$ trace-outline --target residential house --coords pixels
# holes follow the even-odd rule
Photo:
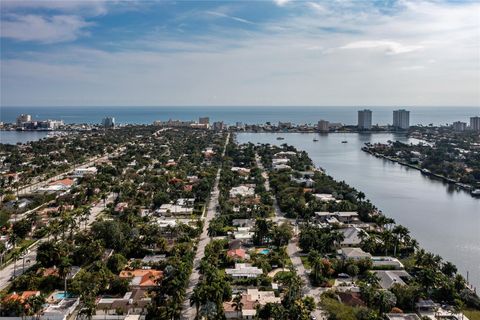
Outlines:
[[[361,244],[362,240],[362,235],[363,235],[367,236],[368,234],[364,231],[361,229],[357,227],[346,227],[348,228],[344,228],[337,230],[344,236],[344,240],[340,243],[342,247],[357,247]]]
[[[253,197],[255,194],[255,185],[251,184],[247,184],[245,185],[241,185],[237,187],[233,187],[229,192],[230,198],[234,198],[238,196],[243,197]]]
[[[145,290],[140,289],[136,289],[128,292],[122,297],[114,298],[108,298],[104,297],[100,298],[97,302],[96,309],[96,315],[102,318],[109,315],[118,315],[119,310],[123,314],[135,315],[139,315],[144,314],[148,305],[151,301],[151,298],[147,297]]]
[[[363,251],[361,248],[355,247],[350,247],[352,248],[346,247],[348,248],[343,248],[339,250],[340,254],[343,259],[351,259],[356,260],[367,259],[371,259],[371,254]]]
[[[133,270],[125,270],[121,271],[119,277],[123,279],[131,279],[129,284],[131,289],[145,289],[152,288],[158,285],[158,282],[163,278],[163,272],[159,270],[149,269],[137,269]]]
[[[406,271],[402,270],[376,270],[378,271],[374,271],[375,275],[380,279],[379,284],[380,285],[382,289],[389,289],[395,284],[404,285],[407,283],[404,281],[408,281],[411,277]]]
[[[263,306],[269,303],[281,303],[281,298],[275,296],[274,291],[261,291],[255,288],[251,289],[247,289],[247,292],[242,294],[241,303],[242,301],[243,306],[240,310],[234,306],[233,301],[223,303],[225,317],[228,319],[254,319],[257,310],[257,306]]]
[[[263,272],[262,270],[247,263],[236,263],[234,268],[229,268],[225,269],[225,273],[228,275],[232,276],[234,278],[255,278],[264,273]]]
[[[227,251],[227,255],[235,260],[244,260],[249,258],[249,256],[244,249],[238,248],[240,249],[232,249]]]
[[[390,269],[395,269],[397,270],[404,269],[404,266],[397,258],[384,256],[375,256],[371,258],[373,263],[373,268],[378,269],[383,269],[381,268]]]

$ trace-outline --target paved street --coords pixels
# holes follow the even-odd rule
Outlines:
[[[216,213],[216,208],[218,204],[219,191],[218,187],[220,178],[221,168],[219,168],[216,177],[211,195],[209,201],[203,230],[198,243],[197,250],[194,260],[194,265],[193,269],[186,292],[186,296],[182,308],[181,319],[187,320],[195,318],[196,312],[195,307],[190,306],[190,297],[200,278],[199,268],[201,259],[204,257],[206,245],[210,242],[210,238],[208,235],[208,229],[210,221],[212,220]],[[222,158],[225,154],[225,150],[229,140],[230,135],[229,133],[222,154]]]
[[[307,270],[305,269],[300,257],[300,249],[298,246],[297,228],[295,225],[294,230],[295,237],[290,241],[287,247],[287,252],[297,273],[301,278],[305,284],[303,290],[303,295],[313,297],[318,304],[320,295],[324,290],[321,288],[313,287],[310,283]],[[272,197],[274,202],[273,207],[274,205],[275,215],[272,219],[276,224],[281,223],[285,221],[289,221],[290,223],[295,224],[295,220],[291,219],[285,218],[279,207],[275,197]],[[256,162],[258,167],[263,171],[262,175],[265,179],[265,187],[268,192],[270,189],[270,184],[268,174],[264,169],[260,157],[256,154]],[[317,309],[312,314],[318,319],[324,318],[322,315],[322,311]]]
[[[0,270],[0,290],[2,290],[9,285],[10,281],[14,274],[15,269],[15,275],[18,276],[24,273],[31,266],[35,264],[36,260],[37,251],[38,245],[47,240],[47,237],[41,239],[34,245],[30,248],[28,253],[24,257],[17,260],[16,265],[13,261]],[[106,204],[101,201],[90,209],[91,213],[87,222],[87,227],[89,227],[96,219],[105,207],[105,205],[112,202],[114,198],[113,194],[110,194],[106,200]],[[25,260],[25,270],[23,270],[23,263]]]

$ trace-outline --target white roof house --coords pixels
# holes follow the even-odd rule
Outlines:
[[[317,200],[326,202],[331,201],[340,202],[340,200],[338,200],[331,194],[326,194],[322,193],[320,194],[316,193],[318,194],[313,194],[314,198]]]
[[[234,268],[229,268],[225,269],[225,273],[235,278],[255,278],[264,273],[263,272],[262,270],[247,263],[236,263]]]
[[[309,178],[303,178],[305,177],[298,178],[292,177],[291,180],[296,183],[299,184],[305,184],[306,187],[312,187],[314,185],[315,181],[313,179]]]
[[[373,258],[372,256],[373,267],[377,268],[378,269],[384,267],[389,268],[400,269],[404,269],[404,266],[397,258],[385,256],[374,256]]]
[[[340,251],[340,255],[345,259],[351,259],[358,260],[366,258],[370,258],[372,257],[370,253],[365,252],[360,248],[355,247],[351,248],[343,248],[338,251]]]
[[[193,208],[191,207],[187,207],[175,204],[162,204],[160,208],[156,210],[156,213],[163,216],[174,215],[189,215],[193,214]]]
[[[277,171],[282,170],[287,170],[292,168],[289,165],[285,164],[274,164],[273,166],[273,170]]]
[[[339,229],[338,231],[343,234],[344,238],[345,239],[341,242],[341,246],[344,246],[351,247],[360,245],[361,241],[361,236],[362,234],[366,234],[363,230],[357,227],[346,227],[348,228]]]
[[[95,167],[84,167],[82,168],[76,168],[73,172],[73,176],[76,177],[82,177],[86,175],[95,175],[97,172],[97,168]]]
[[[238,196],[245,197],[251,197],[255,195],[255,190],[254,185],[241,185],[237,187],[233,187],[230,191],[229,194],[231,198],[234,198]]]
[[[289,163],[290,161],[289,159],[283,158],[273,158],[272,160],[272,164],[273,166],[283,164],[285,165]]]
[[[405,285],[404,279],[407,279],[411,277],[406,271],[402,270],[381,270],[377,271],[374,271],[375,275],[380,279],[379,283],[382,289],[389,289],[395,284]]]

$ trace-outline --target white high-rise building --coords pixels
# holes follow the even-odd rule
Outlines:
[[[115,118],[113,117],[106,117],[102,119],[102,125],[106,128],[114,128],[115,126]]]
[[[367,109],[363,109],[365,110],[359,110],[358,113],[358,129],[361,130],[370,130],[372,127],[372,111]]]
[[[402,109],[398,110],[394,110],[393,113],[393,126],[396,128],[400,129],[405,130],[409,129],[409,122],[410,112],[406,110]]]
[[[328,132],[329,130],[329,121],[324,120],[320,120],[319,122],[318,120],[317,129],[321,132]]]
[[[480,117],[478,116],[474,117],[471,117],[470,120],[470,129],[476,131],[480,131]]]
[[[31,122],[31,119],[32,121],[31,115],[27,114],[22,114],[18,116],[16,120],[17,126],[21,126],[24,124],[22,123]]]

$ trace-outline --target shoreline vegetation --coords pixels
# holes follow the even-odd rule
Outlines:
[[[407,144],[396,141],[389,141],[386,143],[366,144],[362,150],[376,157],[383,158],[420,171],[425,175],[440,179],[455,186],[468,191],[474,196],[480,196],[480,134],[473,132],[458,132],[442,130],[432,133],[425,130],[419,130],[410,134],[422,138],[426,143],[422,142],[415,144]]]

